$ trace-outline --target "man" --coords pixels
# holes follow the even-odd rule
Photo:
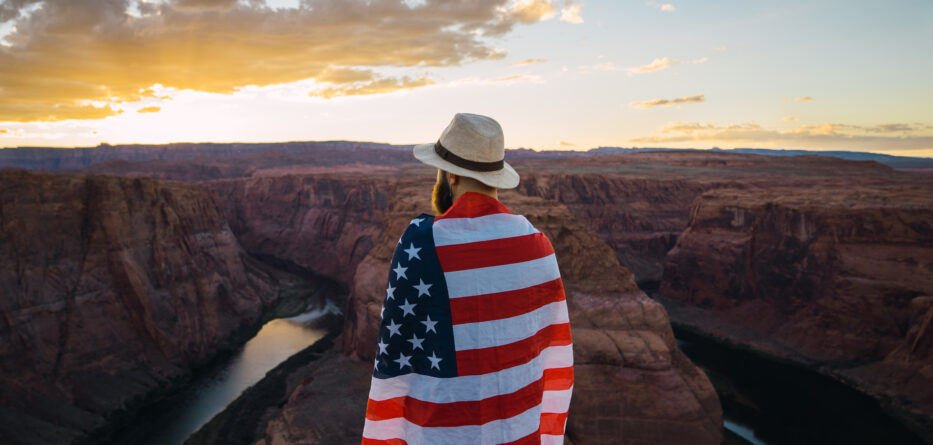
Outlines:
[[[504,160],[504,140],[501,126],[489,117],[462,113],[456,115],[436,143],[415,146],[413,155],[425,164],[439,168],[432,201],[438,216],[423,214],[413,219],[400,239],[391,264],[362,443],[421,444],[562,444],[573,383],[572,346],[567,306],[553,247],[545,235],[534,228],[524,216],[512,214],[498,199],[497,190],[517,187],[520,176]]]

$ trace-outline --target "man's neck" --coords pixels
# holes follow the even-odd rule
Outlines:
[[[490,188],[471,187],[463,183],[464,187],[460,187],[455,191],[453,193],[453,201],[455,201],[463,194],[467,192],[473,192],[489,196],[497,200],[498,200],[498,196],[497,191],[499,190],[494,188],[488,189]]]

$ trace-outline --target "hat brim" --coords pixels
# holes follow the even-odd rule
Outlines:
[[[486,172],[479,172],[463,168],[455,165],[437,155],[434,149],[434,143],[415,145],[413,151],[414,157],[423,163],[454,174],[473,178],[487,185],[500,189],[511,189],[516,187],[519,183],[519,176],[512,166],[505,161],[501,170]]]

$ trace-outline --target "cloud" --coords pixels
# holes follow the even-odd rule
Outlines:
[[[5,129],[0,129],[0,134],[8,134],[9,132],[9,130]]]
[[[659,106],[670,106],[687,103],[697,103],[705,101],[705,94],[698,94],[700,95],[688,96],[669,100],[667,99],[658,99],[642,102],[631,102],[630,106],[634,108],[647,108]]]
[[[800,122],[800,119],[792,116],[785,116],[780,120],[787,122]]]
[[[675,12],[676,8],[674,5],[665,3],[660,3],[654,0],[652,0],[647,3],[647,5],[658,9],[662,12]]]
[[[509,17],[522,23],[529,24],[544,20],[548,20],[556,16],[555,8],[549,0],[513,0],[510,4],[500,9]]]
[[[804,97],[787,98],[784,100],[798,102],[810,101],[814,100],[814,98],[809,96],[802,96]]]
[[[527,59],[517,62],[512,63],[511,66],[516,67],[525,66],[534,64],[538,64],[547,62],[547,59],[537,58],[539,59]]]
[[[138,113],[153,113],[158,112],[162,109],[161,108],[157,106],[146,106],[148,107],[144,107],[137,110]]]
[[[872,126],[864,126],[830,123],[802,125],[794,129],[783,131],[766,128],[753,121],[738,124],[724,125],[695,122],[675,122],[664,125],[660,130],[661,135],[633,138],[628,141],[640,143],[670,143],[703,142],[760,145],[810,147],[853,149],[857,148],[887,151],[933,149],[933,136],[915,133],[925,129],[921,126],[906,124],[883,124]],[[879,132],[913,132],[915,134],[878,135]]]
[[[368,94],[372,91],[430,84],[422,79],[378,78],[365,70],[447,67],[478,61],[504,58],[505,54],[491,44],[521,24],[530,24],[556,16],[555,7],[550,1],[538,0],[429,1],[411,6],[400,0],[302,0],[296,9],[269,8],[263,1],[187,0],[133,3],[132,15],[129,0],[89,0],[78,2],[67,0],[6,0],[0,4],[0,22],[13,22],[14,29],[5,39],[9,46],[0,47],[0,121],[52,121],[68,119],[96,119],[121,113],[126,104],[153,96],[150,87],[158,83],[166,88],[228,94],[248,86],[285,84],[311,79],[329,82],[346,77],[346,88],[334,81],[333,94]]]
[[[655,58],[650,64],[638,67],[628,68],[627,71],[631,74],[643,73],[661,70],[665,69],[672,65],[687,64],[699,64],[707,62],[708,58],[704,57],[687,61],[681,61],[671,58],[666,57],[662,58]]]
[[[329,99],[344,96],[382,94],[405,90],[409,90],[430,85],[437,83],[426,77],[413,78],[408,76],[398,77],[393,77],[375,78],[372,80],[347,84],[341,84],[337,86],[324,88],[310,92],[309,96]]]
[[[578,145],[571,142],[564,141],[560,141],[560,145],[563,146],[570,146],[572,147]]]
[[[582,24],[584,21],[581,15],[582,9],[580,4],[574,3],[565,5],[562,9],[561,12],[560,20],[564,22],[575,24]]]

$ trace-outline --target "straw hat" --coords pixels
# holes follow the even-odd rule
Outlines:
[[[494,120],[486,116],[466,113],[457,113],[445,129],[436,143],[416,145],[413,150],[415,158],[426,164],[454,174],[474,178],[487,185],[501,189],[511,189],[519,184],[519,175],[504,159],[504,138],[501,126]]]

